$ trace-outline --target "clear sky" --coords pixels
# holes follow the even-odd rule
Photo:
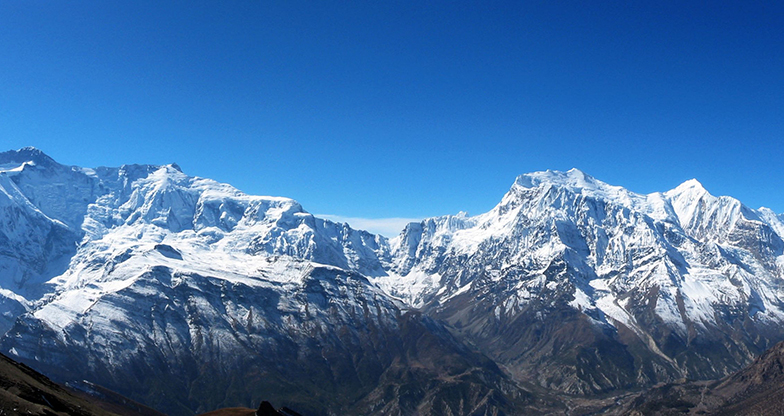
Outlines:
[[[418,218],[466,211],[475,215],[493,207],[519,174],[537,170],[578,168],[601,180],[642,193],[668,190],[693,177],[715,195],[732,195],[752,207],[766,206],[784,213],[784,3],[777,1],[648,2],[644,1],[274,1],[25,1],[0,1],[0,150],[36,145],[61,163],[88,166],[178,162],[186,173],[230,183],[249,193],[292,197],[313,213],[363,218]]]

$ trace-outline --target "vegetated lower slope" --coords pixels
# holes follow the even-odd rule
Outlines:
[[[579,171],[541,172],[520,176],[493,211],[477,216],[445,216],[411,224],[392,240],[315,217],[290,198],[249,196],[228,185],[186,175],[176,165],[86,169],[61,165],[34,148],[0,154],[0,259],[0,349],[60,380],[87,379],[171,414],[187,414],[234,406],[251,406],[263,397],[309,414],[444,414],[561,412],[566,409],[547,392],[586,398],[633,390],[682,378],[713,379],[733,372],[784,337],[784,272],[784,226],[780,217],[765,209],[753,210],[728,197],[714,197],[692,180],[668,192],[643,195],[605,184]]]

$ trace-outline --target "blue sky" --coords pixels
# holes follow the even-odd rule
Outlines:
[[[0,143],[3,150],[36,145],[62,163],[88,166],[178,162],[187,173],[228,182],[249,193],[297,198],[310,212],[367,219],[414,218],[467,211],[476,215],[494,206],[518,175],[535,170],[578,168],[606,182],[644,193],[667,190],[690,178],[698,178],[712,194],[735,196],[754,208],[763,205],[784,213],[784,7],[781,2],[545,2],[485,2],[145,1],[52,1],[0,1]]]

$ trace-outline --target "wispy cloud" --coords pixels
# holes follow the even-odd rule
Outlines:
[[[387,237],[393,237],[399,234],[409,222],[420,222],[421,218],[369,218],[347,217],[337,215],[321,214],[314,214],[318,217],[341,223],[345,222],[355,229],[365,230],[376,234],[380,234]]]

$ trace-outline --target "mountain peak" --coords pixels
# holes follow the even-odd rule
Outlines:
[[[575,168],[573,168],[567,171],[549,170],[524,174],[517,177],[515,184],[527,188],[533,188],[544,184],[566,186],[576,188],[593,188],[602,183],[591,176]]]
[[[12,150],[0,153],[0,164],[8,164],[12,163],[17,164],[22,164],[30,162],[33,164],[45,167],[55,165],[58,163],[42,151],[34,147],[24,147],[17,150]]]
[[[705,190],[704,186],[695,178],[693,178],[684,182],[676,188],[688,189],[692,189]]]
[[[567,190],[575,193],[619,201],[623,201],[640,196],[623,188],[623,187],[610,185],[591,176],[576,168],[573,168],[567,171],[547,170],[525,174],[518,176],[513,186],[525,188],[529,189],[547,185]]]
[[[689,195],[696,197],[710,194],[700,182],[696,179],[689,179],[671,190],[666,192],[665,195],[671,198],[680,196]]]

